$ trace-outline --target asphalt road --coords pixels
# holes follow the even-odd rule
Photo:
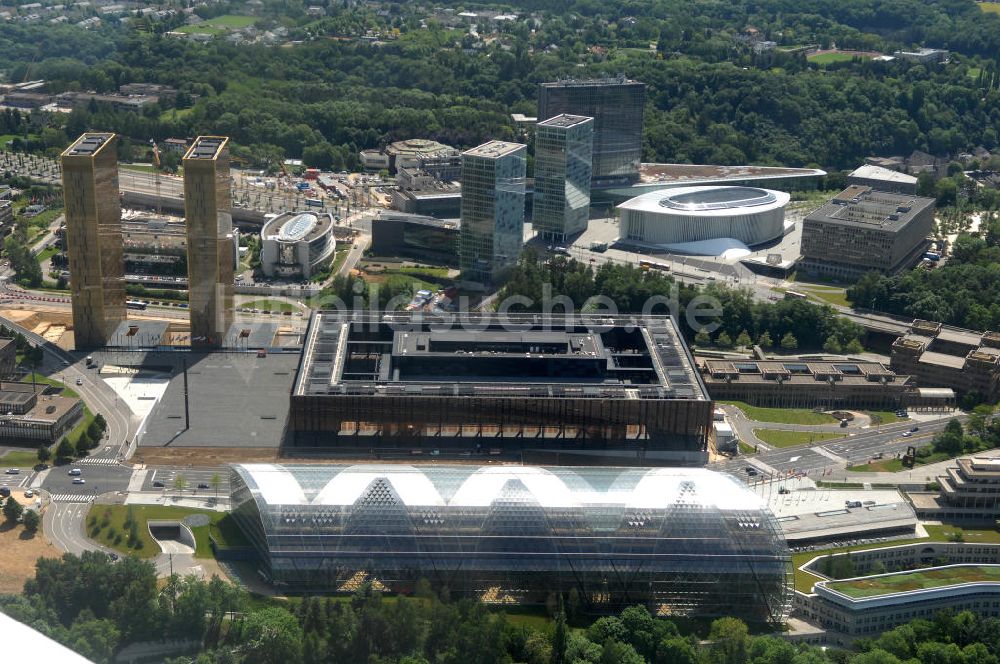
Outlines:
[[[216,490],[212,485],[212,477],[218,473],[220,482],[217,492],[220,496],[227,496],[229,492],[229,482],[230,472],[228,467],[190,469],[165,467],[149,468],[142,486],[142,491],[170,491],[175,489],[177,476],[184,477],[186,489],[201,494],[215,494]],[[198,489],[199,484],[206,484],[209,489]],[[162,487],[153,486],[157,482],[163,483]]]

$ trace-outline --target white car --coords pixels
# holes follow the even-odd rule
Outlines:
[[[913,435],[912,432],[907,431],[902,433],[902,437],[910,437]]]
[[[80,485],[85,484],[86,480],[82,477],[75,477],[72,481],[73,484]]]
[[[84,381],[83,380],[82,378],[77,378],[76,381],[76,385],[78,386],[82,386]]]

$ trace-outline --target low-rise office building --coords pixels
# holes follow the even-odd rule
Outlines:
[[[802,259],[798,268],[808,274],[851,280],[873,271],[892,275],[916,264],[929,245],[928,236],[932,233],[934,220],[934,199],[874,190],[871,186],[851,185],[829,202],[804,218],[801,245]]]
[[[605,462],[692,465],[706,463],[713,412],[712,403],[680,333],[670,317],[612,317],[469,314],[453,320],[424,315],[355,311],[318,311],[311,318],[298,374],[292,391],[289,424],[291,444],[308,452],[369,454],[375,451],[420,455],[489,454],[541,460],[601,459]]]
[[[959,519],[994,523],[1000,514],[1000,456],[975,456],[956,459],[955,466],[949,467],[944,475],[937,476],[938,493],[911,493],[912,501],[921,518],[952,521]]]
[[[334,221],[331,213],[299,212],[286,212],[266,222],[261,231],[261,268],[266,276],[271,277],[308,279],[331,264],[337,243],[333,236]]]
[[[952,389],[959,394],[972,393],[984,400],[994,402],[1000,395],[1000,333],[992,332],[981,333],[969,330],[946,327],[937,322],[914,320],[908,333],[900,337],[892,344],[891,366],[896,372],[912,374],[921,387],[943,387]]]
[[[937,49],[924,47],[913,51],[898,50],[893,53],[893,57],[921,64],[934,64],[947,62],[949,58],[949,51],[944,49]]]
[[[845,408],[895,409],[905,404],[908,395],[916,386],[911,376],[898,374],[882,364],[875,362],[842,361],[704,360],[700,366],[702,377],[713,400],[736,400],[763,407],[796,408],[822,408],[826,410]]]
[[[855,638],[876,636],[896,626],[920,618],[931,620],[941,611],[959,612],[969,610],[983,617],[1000,617],[1000,565],[950,565],[923,569],[816,583],[812,594],[796,593],[796,615],[822,627]]]
[[[45,394],[41,391],[46,387],[19,383],[4,383],[0,392],[0,440],[13,443],[50,444],[55,442],[76,423],[83,412],[83,405],[80,399]]]
[[[916,196],[918,181],[916,177],[894,170],[871,164],[864,164],[849,174],[847,179],[848,185],[858,185],[872,188],[873,190],[891,192]]]

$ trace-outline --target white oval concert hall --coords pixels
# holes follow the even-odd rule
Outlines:
[[[749,246],[758,245],[779,238],[783,232],[784,210],[790,199],[787,193],[759,188],[742,186],[696,186],[655,191],[634,198],[619,205],[621,224],[621,240],[652,245],[668,245],[725,238],[733,238]]]

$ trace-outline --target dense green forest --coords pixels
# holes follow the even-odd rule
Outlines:
[[[386,664],[788,664],[997,664],[1000,651],[1000,620],[964,612],[939,614],[933,621],[917,620],[860,643],[856,652],[791,644],[773,636],[752,636],[744,623],[729,617],[706,623],[680,623],[655,617],[642,606],[625,608],[619,615],[599,617],[580,615],[571,598],[555,598],[548,608],[552,617],[534,616],[526,620],[474,601],[441,599],[425,582],[413,597],[389,597],[364,584],[351,597],[333,598],[305,597],[294,601],[262,600],[214,577],[209,581],[175,577],[158,586],[153,564],[130,556],[114,563],[104,553],[88,552],[79,557],[67,553],[62,559],[39,559],[35,578],[26,582],[24,595],[0,595],[0,610],[100,664],[108,662],[127,644],[173,639],[192,640],[198,653],[166,660],[171,664],[319,664],[331,662]]]
[[[462,30],[445,29],[432,19],[419,28],[422,6],[389,5],[389,16],[378,16],[371,7],[347,10],[332,2],[327,17],[313,21],[295,20],[298,3],[288,3],[280,15],[272,2],[262,11],[261,28],[286,23],[303,42],[287,49],[214,40],[203,44],[165,37],[156,28],[104,28],[95,33],[62,26],[39,26],[11,23],[0,26],[0,63],[7,63],[8,79],[46,78],[54,89],[113,90],[125,82],[148,81],[176,86],[182,91],[173,108],[153,106],[140,115],[93,106],[67,118],[67,136],[86,128],[114,130],[139,141],[212,132],[234,136],[242,158],[257,164],[272,164],[281,156],[305,157],[310,164],[336,168],[354,165],[358,149],[418,135],[465,147],[488,138],[515,138],[510,111],[534,114],[538,83],[562,77],[625,74],[648,83],[645,159],[651,161],[781,164],[849,168],[871,154],[896,154],[921,149],[940,155],[980,145],[993,149],[1000,141],[1000,92],[996,87],[996,58],[1000,50],[1000,17],[983,13],[969,0],[929,3],[916,0],[790,3],[786,0],[724,3],[699,2],[694,13],[685,1],[604,4],[586,0],[570,4],[577,12],[546,2],[512,3],[516,10],[539,8],[538,18],[518,22],[496,40],[470,45]],[[958,53],[953,64],[931,67],[900,62],[857,61],[816,66],[802,55],[778,51],[756,54],[734,38],[750,23],[781,43],[890,50],[915,43],[951,48]],[[367,30],[389,30],[399,30],[399,38],[373,44],[355,38]],[[241,11],[240,3],[229,3],[217,11]],[[606,48],[607,55],[594,55],[590,47]]]
[[[767,348],[802,349],[858,352],[862,350],[859,341],[864,330],[858,325],[838,316],[832,308],[798,299],[786,299],[775,302],[756,302],[748,289],[735,289],[713,284],[703,288],[678,283],[671,277],[656,271],[645,271],[629,265],[606,263],[595,269],[588,264],[558,256],[542,262],[532,250],[526,250],[499,294],[498,303],[517,296],[531,301],[509,307],[509,311],[544,311],[547,299],[554,304],[549,309],[557,313],[565,309],[559,298],[567,298],[575,311],[607,310],[612,304],[616,313],[645,313],[678,316],[683,335],[701,345],[717,344],[726,348],[742,337]],[[689,311],[698,314],[696,318],[687,316]]]
[[[898,314],[937,321],[977,330],[1000,330],[1000,221],[987,216],[977,237],[966,235],[959,236],[952,249],[950,258],[942,267],[932,270],[912,270],[888,277],[874,273],[866,275],[847,291],[848,298],[857,306],[877,309]]]

